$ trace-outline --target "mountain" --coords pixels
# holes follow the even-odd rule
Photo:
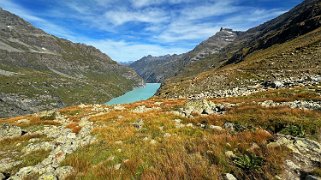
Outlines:
[[[168,55],[156,57],[150,55],[143,58],[130,64],[130,67],[136,70],[137,73],[147,82],[162,82],[167,78],[175,75],[179,69],[179,68],[183,66],[182,62],[180,61],[184,56],[184,54],[180,55]]]
[[[34,27],[29,23],[17,16],[0,8],[0,113],[0,117],[30,113],[36,112],[42,110],[83,103],[102,103],[107,101],[114,97],[122,94],[134,87],[139,86],[142,82],[141,78],[131,69],[120,65],[94,47],[76,43],[50,35],[41,30]]]
[[[214,55],[218,54],[221,50],[229,44],[233,42],[242,32],[237,32],[227,28],[221,28],[221,30],[211,37],[200,44],[191,51],[180,55],[169,55],[157,57],[147,56],[135,62],[130,65],[146,82],[164,82],[165,79],[175,76],[182,70],[187,66],[193,66],[194,63],[203,59],[210,55]],[[212,64],[208,65],[203,65],[202,70],[206,69],[212,66]]]
[[[220,91],[236,88],[246,89],[250,86],[254,86],[269,81],[273,81],[277,80],[285,83],[289,83],[302,79],[317,79],[321,73],[320,64],[320,50],[321,2],[317,0],[306,0],[288,12],[280,16],[257,27],[252,28],[245,32],[239,34],[231,43],[226,46],[216,55],[209,55],[202,60],[189,66],[184,67],[175,77],[168,78],[164,83],[160,91],[160,96],[190,96],[194,94],[207,94],[210,96],[216,96]],[[212,64],[212,68],[204,69],[204,64]]]

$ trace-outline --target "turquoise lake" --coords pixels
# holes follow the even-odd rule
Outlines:
[[[129,92],[123,95],[113,99],[106,103],[108,105],[123,104],[132,103],[134,102],[148,99],[154,95],[160,87],[161,84],[159,83],[146,83],[146,85],[141,87],[136,88]]]

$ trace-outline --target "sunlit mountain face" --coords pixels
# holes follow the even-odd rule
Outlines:
[[[18,15],[27,20],[37,27],[44,29],[48,33],[74,41],[93,45],[111,56],[112,59],[120,62],[137,60],[148,54],[156,56],[176,53],[179,54],[190,50],[202,41],[215,34],[222,27],[226,27],[241,31],[260,24],[285,12],[301,2],[303,0],[290,0],[286,1],[268,0],[226,0],[224,1],[216,0],[126,0],[113,1],[111,0],[98,0],[88,1],[84,0],[74,1],[66,1],[60,0],[51,2],[40,0],[31,1],[27,0],[1,0],[0,7],[10,11]]]

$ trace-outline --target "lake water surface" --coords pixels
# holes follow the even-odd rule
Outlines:
[[[146,85],[141,87],[136,88],[129,92],[119,97],[113,99],[106,103],[108,105],[123,104],[132,103],[134,102],[148,99],[154,95],[160,87],[161,84],[159,83],[146,83]]]

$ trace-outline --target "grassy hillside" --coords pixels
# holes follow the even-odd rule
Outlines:
[[[73,43],[67,40],[58,38],[48,34],[34,27],[29,23],[11,13],[4,10],[0,9],[0,103],[0,117],[5,117],[17,115],[26,114],[48,109],[59,108],[68,105],[73,105],[83,103],[103,103],[132,89],[137,86],[141,85],[142,79],[130,68],[119,65],[109,57],[93,47],[82,44]]]
[[[245,57],[243,61],[239,63],[222,66],[218,68],[213,68],[207,71],[196,74],[193,74],[194,71],[199,72],[198,68],[203,67],[203,65],[197,66],[198,65],[192,66],[175,79],[175,77],[167,80],[160,91],[160,96],[185,96],[205,92],[214,92],[219,90],[230,89],[237,87],[246,87],[256,85],[266,81],[281,80],[291,78],[309,77],[321,75],[321,70],[320,66],[321,60],[321,28],[316,29],[316,30],[287,42],[281,44],[277,44],[263,50],[256,51]],[[215,61],[215,57],[210,57],[203,63]]]

